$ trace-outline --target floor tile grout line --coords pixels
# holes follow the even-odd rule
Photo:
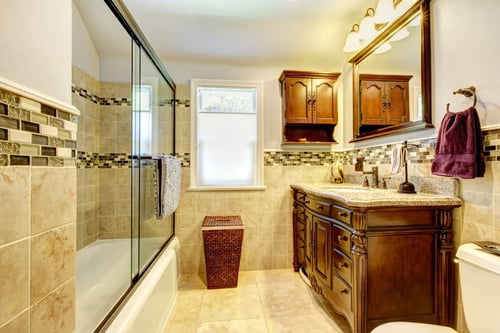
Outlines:
[[[268,319],[264,310],[264,304],[263,304],[261,291],[260,284],[258,281],[257,276],[255,282],[256,282],[259,299],[261,306],[261,310],[263,314],[264,322],[268,333],[270,332],[268,321]]]

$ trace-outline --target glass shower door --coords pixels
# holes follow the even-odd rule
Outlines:
[[[174,230],[173,215],[162,218],[158,217],[158,191],[157,184],[162,181],[158,177],[159,158],[161,154],[170,155],[174,153],[174,90],[162,76],[148,56],[141,50],[134,53],[140,64],[140,75],[134,76],[133,97],[133,143],[137,166],[133,173],[135,189],[133,191],[137,197],[134,201],[134,207],[138,214],[134,214],[136,219],[132,225],[132,231],[134,248],[133,253],[134,258],[132,270],[133,277],[142,274],[154,257],[173,234]]]

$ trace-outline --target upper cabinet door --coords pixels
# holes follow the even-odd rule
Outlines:
[[[283,144],[305,143],[309,144],[320,143],[336,143],[334,136],[334,129],[337,123],[337,102],[336,81],[341,73],[308,72],[304,71],[293,71],[287,70],[282,73],[280,77],[282,100],[282,106]]]
[[[312,123],[311,100],[311,90],[310,79],[306,78],[289,78],[285,80],[285,93],[286,97],[285,101],[286,105],[285,116],[288,123]]]
[[[361,101],[361,108],[362,112],[361,119],[361,124],[366,125],[379,125],[385,123],[384,114],[384,82],[378,81],[367,81],[361,81],[360,85]]]
[[[387,96],[389,96],[389,112],[386,114],[387,118],[387,124],[395,124],[404,123],[409,121],[409,86],[408,82],[387,82]]]
[[[337,103],[336,88],[335,86],[336,80],[328,79],[312,79],[311,84],[313,93],[312,96],[313,122],[319,124],[337,124]]]
[[[409,81],[412,76],[398,75],[382,75],[360,74],[360,91],[361,109],[362,111],[360,115],[361,125],[380,125],[384,126],[404,123],[409,121]]]

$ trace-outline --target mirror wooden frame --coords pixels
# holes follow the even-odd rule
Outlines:
[[[348,60],[352,64],[353,76],[353,139],[349,142],[353,142],[375,138],[393,134],[400,134],[434,127],[432,123],[431,84],[431,52],[430,29],[430,0],[417,0],[415,4],[378,35],[375,39]],[[415,121],[389,126],[366,133],[360,133],[360,109],[361,105],[360,100],[359,64],[376,50],[381,45],[392,37],[397,32],[417,17],[421,14],[421,81],[422,103],[423,110],[422,119]]]

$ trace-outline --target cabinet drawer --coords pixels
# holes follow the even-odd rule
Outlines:
[[[351,286],[345,283],[342,279],[337,276],[334,275],[333,280],[333,291],[334,293],[338,298],[344,309],[348,311],[348,312],[352,312],[352,291]]]
[[[336,219],[346,223],[350,225],[351,223],[351,217],[352,213],[349,209],[339,206],[334,206],[333,209],[333,215],[332,217]]]
[[[352,260],[347,256],[340,251],[336,249],[335,248],[333,255],[334,271],[339,275],[346,281],[350,284],[352,283]]]
[[[322,201],[310,198],[306,198],[305,203],[306,206],[311,210],[322,215],[329,216],[331,215],[332,204]]]
[[[339,227],[340,226],[334,225],[333,230],[333,240],[335,247],[339,248],[345,252],[343,253],[350,254],[351,248],[351,235],[349,231]]]

